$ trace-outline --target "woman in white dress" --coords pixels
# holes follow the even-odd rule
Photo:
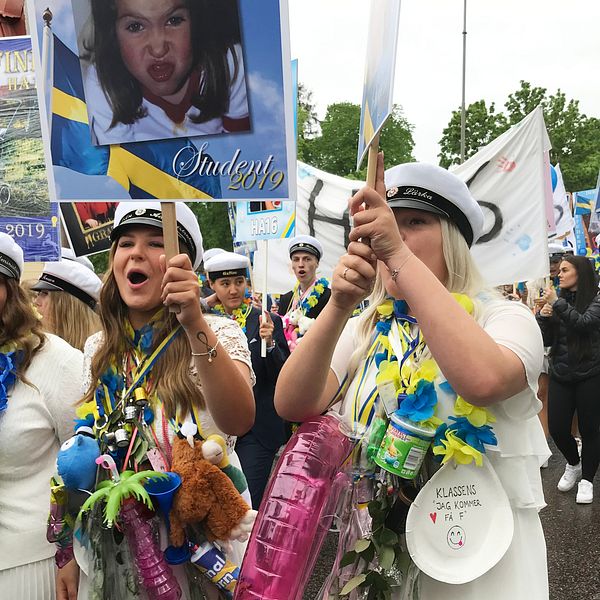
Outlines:
[[[61,443],[73,434],[74,405],[80,397],[82,365],[82,353],[54,335],[45,334],[29,300],[28,293],[18,284],[23,265],[23,254],[18,245],[5,233],[0,234],[0,597],[22,600],[53,600],[55,596],[55,547],[46,540],[46,524],[48,513],[48,484],[55,468],[55,458]]]
[[[178,235],[183,252],[165,263],[161,210],[158,202],[120,203],[116,210],[110,266],[100,299],[103,330],[89,339],[85,348],[85,376],[86,392],[79,416],[89,419],[100,439],[102,452],[106,442],[98,432],[102,430],[101,404],[108,409],[104,416],[109,417],[109,410],[125,410],[119,403],[124,391],[134,384],[139,365],[150,365],[148,375],[137,382],[137,389],[143,390],[149,402],[144,418],[148,435],[155,441],[155,451],[141,460],[156,470],[169,470],[172,454],[172,440],[183,424],[195,422],[198,438],[220,433],[225,438],[231,463],[239,468],[239,462],[233,450],[236,436],[248,432],[254,420],[253,379],[250,356],[243,332],[233,321],[203,315],[200,307],[198,279],[194,272],[202,260],[202,238],[194,213],[182,203],[177,203]],[[75,592],[79,569],[74,562],[59,571],[59,599],[86,598],[96,564],[92,561],[87,565],[88,574],[79,581],[79,597]],[[172,567],[183,592],[183,598],[190,598],[189,581],[183,566]],[[234,542],[228,556],[239,564],[243,556],[243,544]],[[174,335],[172,341],[153,363],[151,357],[163,341]],[[106,586],[115,584],[107,573],[104,579]],[[108,392],[109,398],[97,392],[98,388]],[[179,307],[177,314],[169,311],[175,304]],[[163,535],[162,547],[169,545]],[[108,388],[102,386],[110,380]]]
[[[498,444],[485,446],[486,455],[509,499],[516,528],[510,548],[496,566],[472,582],[455,586],[419,574],[420,599],[469,600],[482,597],[494,599],[546,600],[548,596],[545,542],[538,514],[544,503],[539,467],[550,454],[536,414],[541,405],[535,394],[543,355],[542,342],[533,317],[520,303],[508,302],[485,290],[468,249],[483,229],[483,214],[464,183],[440,167],[414,163],[392,168],[383,175],[383,156],[379,156],[376,189],[364,188],[349,201],[354,223],[348,250],[334,270],[331,300],[281,371],[274,402],[281,417],[298,422],[328,410],[338,414],[348,427],[357,431],[360,414],[366,424],[381,408],[380,386],[383,374],[397,381],[413,375],[421,367],[436,370],[431,378],[430,397],[436,399],[429,413],[413,420],[434,416],[451,427],[458,395],[475,409],[486,407]],[[382,363],[369,351],[382,330],[388,338],[393,357]],[[370,294],[370,306],[359,318],[350,319],[355,306]],[[402,318],[395,313],[398,304],[386,303],[392,314],[384,312],[386,298],[406,302]],[[398,410],[403,411],[404,394],[392,396]],[[405,355],[399,349],[407,338],[410,342]],[[340,400],[335,393],[345,381]],[[387,370],[387,375],[380,370],[381,363]]]

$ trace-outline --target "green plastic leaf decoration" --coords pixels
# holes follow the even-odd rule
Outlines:
[[[354,577],[349,581],[344,586],[340,592],[341,596],[347,595],[353,590],[365,582],[367,575],[365,574],[361,574]]]
[[[363,552],[369,548],[371,544],[371,540],[367,539],[358,539],[355,544],[353,550],[357,553],[359,554]]]

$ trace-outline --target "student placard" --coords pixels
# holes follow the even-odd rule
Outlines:
[[[77,203],[61,203],[60,207],[66,234],[70,245],[77,257],[95,254],[110,249],[110,235],[113,227],[114,215],[117,203],[105,202],[79,202]]]
[[[359,169],[367,150],[373,139],[380,131],[393,108],[393,91],[400,9],[400,0],[371,0],[371,10],[369,26],[363,95],[361,115],[357,161],[357,170]]]
[[[47,181],[37,96],[35,85],[31,39],[27,36],[0,39],[0,230],[12,236],[23,249],[25,261],[57,261],[60,257],[60,233],[57,207],[51,205]]]
[[[127,3],[127,14],[120,12],[122,4],[113,0],[28,0],[28,14],[40,70],[47,63],[47,94],[40,94],[49,125],[47,133],[53,197],[62,202],[101,202],[128,199],[189,200],[295,200],[295,159],[287,0],[229,0],[183,3],[167,0],[160,6],[140,0]],[[44,25],[43,14],[51,21],[51,29]]]
[[[295,203],[291,202],[271,201],[265,201],[242,203],[236,204],[235,237],[236,242],[290,238],[295,235]]]

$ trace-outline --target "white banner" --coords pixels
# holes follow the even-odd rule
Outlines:
[[[544,122],[542,108],[538,107],[524,119],[483,148],[463,164],[452,171],[467,183],[471,192],[484,211],[485,219],[484,234],[473,247],[473,255],[487,283],[494,286],[544,277],[549,271],[547,248],[547,223],[545,207],[545,185],[549,175],[544,165],[544,154],[551,146]]]
[[[473,194],[482,207],[486,218],[485,232],[482,238],[473,248],[473,254],[487,283],[494,286],[543,277],[549,273],[547,250],[547,222],[545,208],[545,184],[548,174],[544,169],[544,154],[550,147],[541,109],[538,108],[455,170],[453,172],[467,182]],[[296,233],[314,235],[322,243],[324,251],[318,274],[330,278],[334,268],[347,245],[350,226],[348,211],[348,198],[365,183],[335,176],[298,162],[298,185],[296,209]],[[295,283],[287,251],[287,240],[269,241],[269,292],[282,293],[291,289]],[[255,285],[260,285],[261,257],[255,255]]]
[[[561,238],[574,230],[574,221],[570,207],[568,198],[559,164],[554,167],[557,177],[557,183],[553,193],[554,212],[556,229],[556,237]]]

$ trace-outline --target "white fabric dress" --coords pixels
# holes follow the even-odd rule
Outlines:
[[[169,118],[163,109],[144,98],[141,105],[147,114],[131,125],[120,123],[111,128],[113,113],[98,79],[95,65],[90,65],[85,72],[84,84],[87,106],[90,113],[90,129],[92,133],[93,143],[101,145],[167,139],[175,137],[189,137],[227,133],[222,118],[214,118],[202,123],[195,123],[189,118],[199,116],[199,111],[193,106],[189,109],[182,123],[176,124]],[[229,107],[223,117],[234,120],[245,118],[249,116],[244,65],[241,46],[237,43],[234,47],[235,59],[237,63],[237,72],[230,85]],[[227,57],[230,72],[233,76],[235,68],[233,51],[229,51]]]
[[[53,600],[55,596],[55,572],[54,557],[56,546],[46,541],[46,526],[50,503],[50,478],[55,473],[57,453],[62,442],[73,435],[76,402],[80,399],[83,354],[55,335],[46,334],[47,340],[44,346],[34,357],[25,375],[32,385],[17,382],[9,396],[6,411],[0,417],[0,597],[17,600]]]
[[[523,363],[529,387],[513,397],[488,407],[498,420],[492,425],[498,441],[498,446],[488,446],[486,453],[508,496],[514,514],[515,530],[511,546],[499,563],[483,576],[468,584],[452,585],[441,583],[421,574],[421,600],[473,600],[483,598],[487,600],[548,600],[548,584],[545,541],[538,513],[545,505],[539,468],[551,455],[537,414],[542,406],[536,395],[538,378],[543,361],[543,346],[539,329],[533,316],[528,309],[519,303],[489,298],[481,296],[482,308],[478,323],[499,344],[513,351]],[[331,367],[340,383],[344,378],[350,357],[355,347],[357,319],[350,319],[342,333],[333,357]],[[438,399],[438,416],[444,420],[453,413],[454,397],[438,387],[445,379],[442,374],[435,382]],[[343,401],[332,408],[348,425],[352,425],[352,403],[357,382],[356,377],[351,383]],[[375,386],[376,366],[372,366],[363,389],[367,395]]]
[[[252,386],[255,384],[255,376],[252,368],[251,357],[245,334],[235,321],[220,316],[208,315],[203,316],[215,334],[222,348],[226,350],[232,359],[247,365],[250,370]],[[198,411],[204,436],[215,434],[221,435],[227,443],[228,455],[231,464],[241,470],[241,465],[238,457],[234,449],[237,437],[227,435],[220,431],[215,424],[208,410]],[[99,332],[88,338],[84,350],[84,389],[88,389],[91,384],[91,360],[101,344],[103,332]],[[247,542],[233,541],[231,545],[231,551],[226,555],[234,564],[241,566]],[[176,575],[183,592],[182,600],[189,598],[189,593],[185,573],[182,566],[172,566],[173,571]],[[161,442],[162,420],[161,411],[155,411],[155,418],[152,424],[157,433],[157,437]],[[88,585],[86,576],[82,573],[80,578],[79,591],[80,598],[87,598]],[[251,498],[247,489],[242,495],[247,504],[251,507]],[[164,531],[161,531],[161,543],[164,548],[168,545]],[[190,363],[190,375],[195,379],[195,370]],[[171,443],[175,434],[169,427]]]

